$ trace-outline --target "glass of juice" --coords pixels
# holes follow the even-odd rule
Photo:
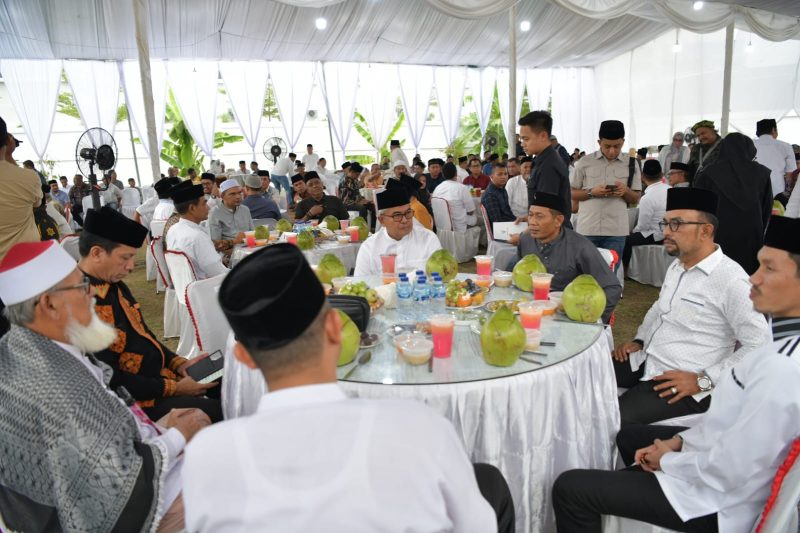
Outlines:
[[[538,301],[525,301],[518,304],[520,315],[520,321],[522,325],[526,330],[539,329],[541,325],[541,321],[544,309],[543,305]]]
[[[359,226],[350,226],[349,225],[348,230],[350,237],[351,242],[359,242]]]
[[[349,227],[349,223],[350,223],[349,219],[345,219],[343,220],[339,220],[340,228],[340,229],[345,230]]]
[[[283,236],[284,235],[286,239],[286,242],[292,244],[297,244],[297,233],[295,232],[284,232]]]
[[[396,254],[382,254],[380,255],[382,271],[383,275],[390,274],[395,274]]]
[[[476,274],[479,276],[491,276],[493,257],[488,255],[479,255],[474,257],[476,264]]]
[[[549,292],[553,275],[548,273],[531,273],[533,296],[534,300],[549,300]]]
[[[434,315],[430,318],[430,322],[433,345],[433,356],[439,358],[449,358],[451,355],[455,320],[454,316],[442,314],[440,315]]]
[[[245,235],[246,245],[251,248],[255,246],[256,242],[255,241],[255,232],[253,231],[248,231],[244,232]]]

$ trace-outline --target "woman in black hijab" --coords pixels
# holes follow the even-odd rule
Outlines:
[[[764,231],[772,210],[773,199],[769,169],[754,161],[756,149],[752,140],[748,137],[739,133],[730,133],[722,141],[718,160],[706,167],[696,177],[694,187],[711,190],[718,195],[719,201],[717,215],[719,226],[716,232],[715,241],[721,246],[723,253],[740,264],[748,274],[753,274],[758,268],[757,253],[762,246]]]

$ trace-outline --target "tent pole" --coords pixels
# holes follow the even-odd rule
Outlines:
[[[330,115],[328,114],[327,118],[327,122],[330,142],[332,158],[332,167],[336,172],[337,166],[336,161],[335,150],[333,140],[331,124]],[[320,70],[322,74],[322,83],[325,89],[323,94],[327,95],[327,89],[324,66],[325,62],[321,62]],[[345,160],[347,155],[344,155],[344,147],[343,150],[343,156]],[[327,100],[326,102],[326,110],[327,108]]]
[[[130,117],[130,113],[128,111],[127,116],[127,122],[129,127],[129,131],[132,148],[133,156],[135,167],[138,186],[141,188],[142,185],[136,152],[134,138],[132,130],[132,126]]]
[[[148,33],[147,7],[144,0],[132,0],[134,15],[139,67],[142,89],[149,156],[153,183],[160,179],[160,172],[159,161],[161,149],[158,145],[156,131],[153,94],[152,87]]]
[[[509,157],[515,157],[516,139],[515,134],[516,130],[517,114],[516,104],[517,66],[517,34],[516,30],[517,8],[516,4],[509,9],[509,87],[507,88],[509,92],[509,110],[506,139],[507,137],[507,152]]]
[[[722,112],[720,132],[723,137],[728,134],[729,126],[730,106],[732,75],[733,47],[734,35],[734,24],[732,21],[726,28],[725,53],[725,57],[722,100]]]

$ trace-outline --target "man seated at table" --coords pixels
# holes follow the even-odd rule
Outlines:
[[[444,181],[441,182],[432,193],[432,198],[442,198],[448,202],[452,221],[453,231],[458,232],[465,232],[468,227],[477,225],[477,219],[475,215],[475,202],[470,194],[467,185],[459,184],[456,180],[457,173],[454,164],[448,163],[443,166],[443,171]]]
[[[252,219],[262,219],[271,218],[278,221],[281,217],[280,210],[276,202],[262,193],[262,179],[258,176],[249,175],[244,178],[245,186],[244,191],[245,197],[242,201],[242,205],[248,208]]]
[[[491,182],[481,197],[481,204],[485,210],[490,226],[496,222],[523,222],[528,220],[526,216],[516,217],[511,210],[506,185],[508,181],[508,177],[506,165],[502,163],[494,163],[491,178]],[[509,242],[516,245],[519,239],[519,234],[510,235]]]
[[[155,196],[147,200],[137,208],[134,217],[134,221],[143,225],[148,228],[153,219],[155,210],[163,199],[170,199],[169,193],[170,189],[182,181],[178,178],[170,177],[172,178],[162,178],[154,184]]]
[[[80,235],[79,248],[81,259],[78,266],[88,278],[95,291],[95,310],[100,319],[114,327],[118,337],[108,348],[95,352],[96,357],[115,370],[111,385],[113,389],[122,384],[154,420],[168,414],[171,409],[192,407],[202,409],[214,422],[222,419],[218,390],[216,400],[202,396],[217,384],[199,384],[185,373],[190,361],[179,356],[160,342],[145,323],[139,304],[123,280],[133,270],[136,255],[148,232],[145,228],[105,205],[101,210],[90,210],[86,217],[84,229]]]
[[[429,193],[433,193],[434,191],[445,179],[442,174],[442,169],[445,162],[440,158],[433,158],[428,161],[428,173],[425,175],[426,179],[426,187]],[[457,167],[456,169],[456,176],[457,174]],[[455,167],[453,163],[451,163]]]
[[[522,216],[527,217],[529,207],[528,186],[528,181],[530,177],[533,164],[533,158],[526,156],[519,159],[520,174],[512,177],[509,171],[509,179],[506,185],[511,211],[517,216]],[[509,165],[511,164],[511,160],[509,160]]]
[[[335,217],[339,220],[349,219],[349,213],[340,199],[334,196],[325,195],[323,184],[316,172],[311,171],[306,173],[304,178],[306,190],[309,196],[297,204],[295,208],[295,219],[298,221],[306,221],[314,219],[321,222],[326,216],[331,215]]]
[[[469,175],[462,180],[463,185],[471,186],[478,189],[485,190],[488,186],[490,182],[490,178],[483,172],[483,168],[480,162],[477,158],[474,158],[469,161],[468,167]],[[490,163],[486,164],[490,166]]]
[[[661,227],[664,234],[664,247],[668,254],[677,258],[669,267],[658,299],[648,311],[633,340],[617,346],[613,352],[617,386],[629,388],[619,399],[622,426],[637,423],[647,424],[668,419],[707,411],[710,404],[712,391],[721,378],[750,351],[769,341],[769,328],[763,316],[753,310],[749,297],[750,287],[747,274],[738,264],[723,254],[723,250],[713,242],[718,222],[716,218],[717,197],[712,191],[690,188],[671,188],[667,193],[666,212]]]
[[[367,212],[375,212],[371,202],[362,196],[360,190],[365,187],[361,176],[364,170],[362,166],[357,163],[353,163],[346,170],[345,177],[339,185],[338,195],[345,207],[349,211],[357,211],[361,217],[367,218]]]
[[[177,177],[172,179],[162,187],[163,195],[158,193],[159,201],[153,212],[152,220],[166,221],[175,211],[173,201],[169,195],[169,189],[184,181]]]
[[[181,220],[172,227],[166,238],[167,249],[185,253],[189,259],[197,279],[205,279],[228,272],[220,255],[216,250],[209,234],[199,224],[208,218],[208,207],[201,185],[191,185],[173,196],[177,211],[180,215]]]
[[[392,188],[377,194],[378,214],[382,228],[363,242],[359,249],[356,261],[354,275],[359,276],[379,275],[382,273],[380,255],[396,254],[396,271],[413,271],[425,268],[425,264],[432,253],[441,248],[441,244],[435,233],[413,222],[414,212],[410,205],[410,197],[405,190]]]
[[[303,177],[298,175],[291,176],[292,189],[287,202],[288,206],[288,210],[294,211],[297,205],[303,200],[309,197]]]
[[[606,297],[606,307],[602,316],[603,323],[608,323],[621,295],[622,290],[618,279],[597,249],[588,239],[569,228],[564,227],[563,202],[561,196],[536,191],[532,205],[529,209],[528,230],[519,235],[518,254],[520,258],[530,254],[537,255],[549,272],[554,274],[551,283],[551,291],[561,291],[580,274],[590,274],[604,290]]]
[[[636,465],[621,471],[572,470],[561,475],[554,485],[553,496],[558,532],[601,532],[601,515],[618,515],[680,531],[752,531],[765,504],[779,490],[778,477],[785,473],[783,465],[797,436],[800,413],[800,326],[800,220],[773,216],[766,233],[764,246],[758,254],[761,267],[752,277],[752,304],[758,312],[772,314],[772,337],[721,376],[712,405],[701,421],[691,429],[676,426],[638,425],[624,427],[616,438],[625,465]]]
[[[138,407],[123,386],[114,388],[111,369],[91,355],[115,343],[116,331],[96,316],[93,303],[94,289],[72,259],[55,241],[17,243],[0,262],[0,297],[6,305],[5,313],[13,327],[0,341],[0,372],[4,378],[0,392],[0,446],[3,450],[3,466],[0,470],[0,513],[6,529],[16,531],[180,531],[184,528],[180,455],[187,441],[209,423],[208,417],[197,409],[177,409],[155,424]]]
[[[509,532],[514,530],[513,502],[502,474],[489,464],[472,466],[451,423],[424,405],[413,402],[349,399],[337,385],[336,366],[342,343],[340,315],[328,305],[321,285],[297,246],[279,243],[246,257],[227,277],[220,288],[219,301],[237,340],[232,352],[241,363],[264,374],[269,392],[262,397],[257,412],[251,416],[227,421],[203,431],[186,450],[185,471],[186,530],[197,532],[256,531],[268,525],[272,531],[410,531]]]
[[[394,178],[399,179],[403,175],[408,174],[410,170],[408,164],[405,160],[401,160],[393,163],[392,170]]]
[[[645,245],[659,244],[663,243],[663,233],[658,225],[663,219],[666,208],[666,196],[670,186],[663,182],[663,175],[660,163],[654,159],[645,161],[642,170],[642,179],[645,189],[638,206],[638,221],[632,232],[626,239],[623,255],[623,266],[627,269],[632,253],[633,247]]]
[[[410,200],[410,206],[414,213],[414,220],[430,231],[433,229],[433,220],[432,216],[426,207],[420,200],[421,184],[411,176],[405,175],[398,179],[393,179],[387,180],[385,189],[397,189],[405,191],[408,195]]]
[[[201,184],[203,187],[205,195],[209,208],[210,209],[214,208],[219,202],[219,198],[215,195],[218,191],[216,184],[216,178],[214,174],[207,172],[203,172],[201,175]]]
[[[230,257],[233,247],[244,242],[244,232],[254,230],[251,214],[248,207],[242,205],[242,188],[235,179],[228,179],[221,184],[220,188],[221,202],[209,211],[208,220],[208,231],[216,250],[223,253],[226,260]],[[260,180],[257,175],[251,175],[258,179],[260,186]]]
[[[689,175],[690,168],[688,164],[677,162],[672,162],[668,174],[668,181],[670,186],[675,187],[690,187],[691,185]]]

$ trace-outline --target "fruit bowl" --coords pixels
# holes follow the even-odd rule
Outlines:
[[[383,306],[384,302],[383,300],[374,289],[370,288],[365,281],[355,282],[348,282],[338,290],[338,294],[345,295],[359,296],[366,299],[370,307],[372,314]]]
[[[486,297],[491,287],[480,287],[471,278],[464,280],[452,280],[446,284],[446,288],[445,299],[446,307],[450,309],[474,309],[483,305]]]

